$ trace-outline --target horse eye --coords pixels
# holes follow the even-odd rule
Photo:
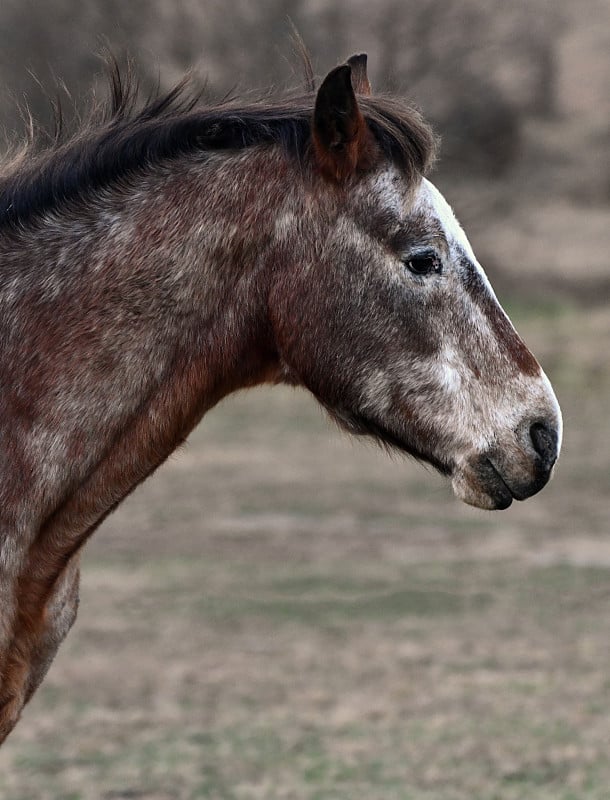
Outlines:
[[[416,275],[427,275],[435,272],[437,273],[441,271],[441,262],[435,253],[423,253],[421,254],[415,255],[405,260],[404,263],[411,272]]]

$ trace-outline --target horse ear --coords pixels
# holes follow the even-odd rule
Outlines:
[[[373,138],[358,105],[352,83],[352,68],[348,63],[337,67],[328,74],[319,88],[314,109],[313,134],[314,149],[319,168],[326,176],[339,182],[344,181],[357,171],[370,167],[373,161],[375,149]]]
[[[355,93],[365,96],[370,96],[372,93],[371,85],[368,78],[367,71],[367,54],[352,55],[346,62],[352,68],[351,76],[352,84]]]

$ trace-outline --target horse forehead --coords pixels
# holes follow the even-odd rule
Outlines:
[[[449,245],[455,244],[462,250],[464,254],[474,265],[477,261],[469,241],[447,200],[432,182],[423,178],[416,194],[414,205],[414,209],[435,219],[442,229]]]
[[[458,257],[465,257],[479,277],[481,286],[485,287],[486,293],[497,303],[496,295],[483,268],[479,262],[466,235],[449,204],[442,194],[432,182],[423,177],[414,202],[419,212],[432,218],[441,226],[448,244],[456,248],[458,252]]]

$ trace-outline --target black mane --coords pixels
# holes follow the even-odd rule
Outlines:
[[[197,151],[241,149],[260,144],[278,144],[288,153],[302,160],[308,156],[315,94],[277,101],[263,100],[247,104],[231,101],[205,106],[200,103],[199,94],[193,92],[190,78],[186,78],[168,92],[160,93],[141,104],[138,84],[129,70],[124,76],[114,61],[109,64],[110,98],[78,131],[65,139],[60,133],[52,143],[42,147],[33,139],[0,177],[0,228],[13,228],[63,205],[166,160]],[[386,156],[394,161],[411,177],[425,172],[434,155],[434,136],[417,111],[397,101],[387,98],[360,97],[359,101],[363,114]],[[57,126],[61,130],[61,117],[58,113]]]

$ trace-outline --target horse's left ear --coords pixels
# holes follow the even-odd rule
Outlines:
[[[341,183],[357,172],[368,168],[372,165],[376,151],[374,139],[358,105],[353,84],[353,68],[349,63],[337,67],[328,74],[321,85],[316,98],[313,125],[313,138],[315,155],[319,168],[327,177]],[[361,65],[357,68],[360,75]]]

